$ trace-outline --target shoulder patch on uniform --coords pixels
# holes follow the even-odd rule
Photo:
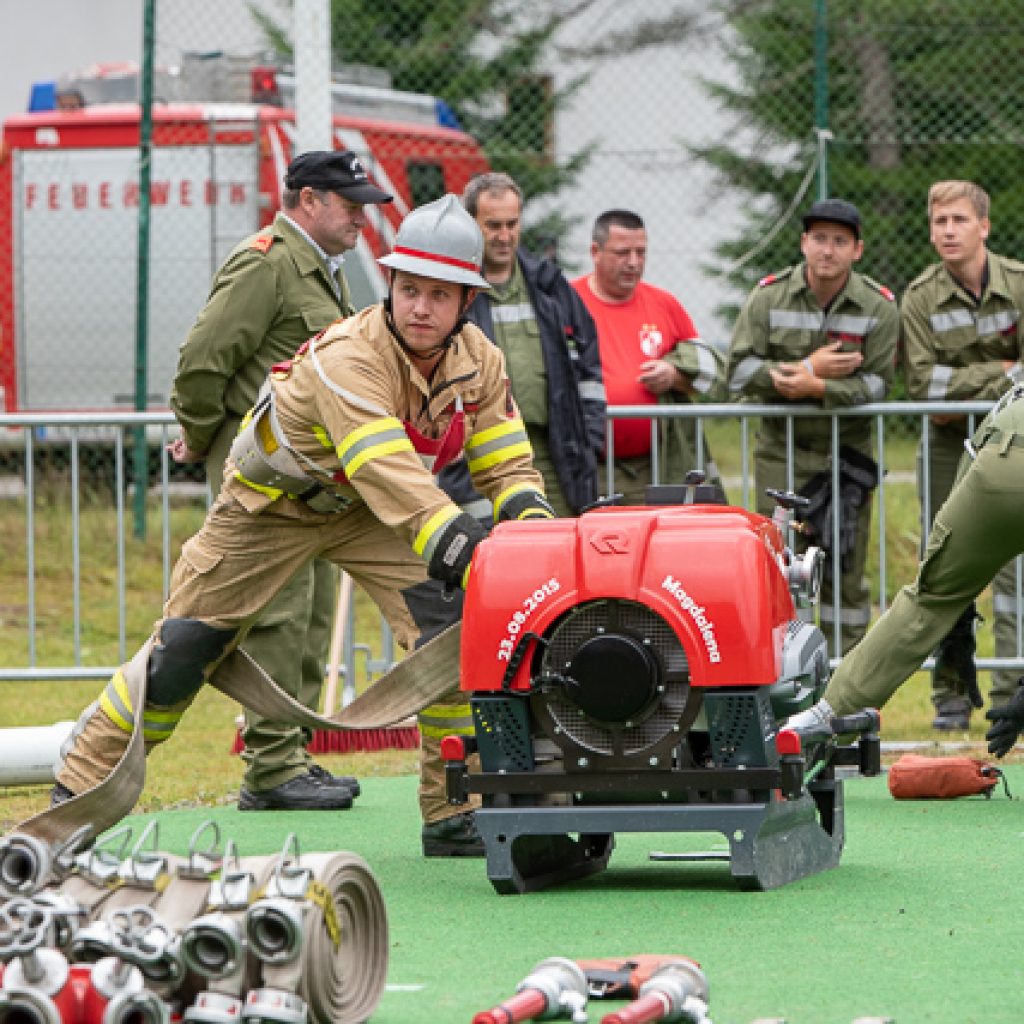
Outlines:
[[[788,278],[792,272],[792,268],[788,268],[782,271],[771,273],[762,278],[758,282],[757,287],[762,288],[773,284]]]
[[[275,239],[273,235],[258,235],[250,244],[249,248],[263,253],[267,253],[274,243]]]
[[[894,302],[896,298],[894,292],[890,289],[871,278],[864,275],[863,279],[866,284],[884,297],[887,301]]]

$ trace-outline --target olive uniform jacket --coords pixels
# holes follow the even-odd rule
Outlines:
[[[325,264],[302,233],[282,214],[278,214],[273,224],[239,243],[217,273],[207,302],[181,348],[170,403],[190,449],[206,453],[225,420],[239,421],[253,404],[272,364],[290,359],[301,344],[333,322],[354,312],[343,276],[332,281]]]
[[[902,337],[908,396],[914,400],[996,400],[1024,376],[1021,363],[1024,352],[1024,338],[1020,321],[1024,305],[1024,263],[988,253],[988,280],[980,302],[976,302],[941,263],[930,266],[908,286],[901,307]],[[967,436],[967,419],[938,426],[939,434],[960,441]],[[1009,373],[1003,367],[1004,360],[1014,364]]]
[[[763,278],[747,300],[737,320],[731,342],[728,370],[729,390],[734,397],[758,403],[781,404],[785,402],[772,383],[769,371],[782,362],[799,362],[821,347],[839,341],[842,351],[860,351],[864,360],[856,372],[845,378],[826,380],[821,406],[826,409],[883,401],[893,378],[897,349],[898,313],[892,292],[865,276],[852,271],[844,287],[825,312],[805,280],[805,263]],[[832,444],[830,419],[798,418],[794,420],[794,440],[798,448],[826,454]],[[857,418],[841,419],[839,429],[841,443],[862,446],[870,435],[870,421]],[[785,441],[785,419],[764,418],[759,436],[760,444],[776,449]]]

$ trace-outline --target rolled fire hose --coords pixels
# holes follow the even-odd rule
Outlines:
[[[379,1002],[385,987],[389,948],[386,909],[377,880],[363,859],[352,852],[305,854],[301,863],[312,868],[315,882],[329,899],[322,903],[314,899],[310,910],[304,918],[304,936],[299,994],[307,1003],[316,1024],[354,1024],[368,1020]]]
[[[104,881],[102,872],[77,871],[58,887],[40,891],[36,898],[67,894],[65,888],[76,890],[89,917],[70,944],[78,959],[108,955],[109,930],[102,927],[103,922],[145,919],[177,937],[199,920],[211,920],[208,909],[224,905],[228,914],[258,925],[265,955],[255,956],[251,940],[245,974],[248,988],[258,979],[272,991],[294,991],[307,1004],[312,1024],[361,1024],[372,1015],[383,993],[387,974],[388,936],[386,908],[375,876],[361,857],[348,851],[299,855],[292,835],[280,855],[219,862],[194,850],[184,859],[147,848],[146,832],[122,863],[119,878]],[[166,952],[143,967],[150,988],[166,999],[174,995],[189,1001],[208,984],[190,968],[179,941],[168,944]],[[0,870],[5,861],[25,864],[38,851],[32,838],[7,837],[0,848]],[[246,907],[225,899],[224,883],[228,875],[250,878],[252,884],[238,890]],[[208,930],[200,941],[210,960],[218,959],[216,930]],[[34,857],[34,869],[50,870],[44,852]],[[275,879],[298,879],[291,891]],[[84,866],[92,853],[80,855],[76,863]],[[118,899],[103,898],[113,887]],[[260,898],[263,893],[277,893],[276,899]],[[9,884],[18,872],[8,870]]]
[[[337,714],[329,717],[316,714],[284,692],[242,649],[236,649],[223,660],[209,681],[215,688],[265,718],[310,728],[335,730],[383,728],[411,717],[450,691],[458,670],[462,623],[455,623],[403,660]],[[37,837],[52,844],[59,844],[82,827],[95,837],[131,812],[143,788],[145,777],[145,746],[142,727],[143,715],[138,712],[127,747],[111,773],[94,788],[18,824],[13,831]],[[148,661],[154,642],[152,636],[123,669],[132,708],[144,708]]]

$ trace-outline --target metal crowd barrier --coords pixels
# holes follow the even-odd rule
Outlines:
[[[163,594],[152,594],[153,619],[157,617],[177,554],[171,542],[172,465],[165,446],[177,433],[171,413],[119,414],[2,414],[0,422],[0,519],[23,501],[25,525],[24,632],[0,622],[6,664],[0,663],[0,681],[107,678],[117,666],[89,663],[82,646],[83,619],[91,612],[82,607],[82,450],[103,446],[112,498],[108,509],[115,542],[115,571],[110,585],[117,618],[117,658],[120,663],[129,653],[126,620],[126,543],[132,527],[132,510],[128,501],[126,436],[144,429],[151,449],[159,452],[156,481],[147,494],[146,509],[158,511]],[[754,508],[753,438],[760,416],[787,419],[786,458],[791,486],[794,453],[793,424],[800,417],[831,417],[833,453],[839,450],[839,420],[853,416],[871,419],[875,460],[879,464],[881,480],[876,494],[873,514],[877,522],[879,611],[885,611],[889,587],[910,581],[890,579],[887,513],[892,485],[908,485],[917,512],[917,488],[904,470],[889,475],[887,423],[918,424],[908,436],[928,451],[928,416],[935,413],[961,413],[977,424],[991,406],[987,403],[902,402],[873,404],[824,412],[818,407],[719,404],[671,406],[622,406],[609,409],[609,419],[640,418],[651,420],[653,477],[659,483],[661,457],[657,421],[673,417],[695,419],[697,466],[703,470],[704,435],[710,422],[728,421],[737,433],[736,450],[712,452],[719,461],[736,465],[735,476],[726,480],[730,499],[748,508]],[[71,589],[71,664],[42,664],[38,653],[39,621],[37,515],[41,486],[35,464],[42,449],[60,449],[67,459],[66,495],[52,496],[52,481],[47,499],[68,509],[72,542],[63,559]],[[387,669],[395,657],[392,635],[381,618],[370,635],[357,635],[354,602],[349,612],[339,670],[345,700],[353,697],[359,661],[369,678]],[[1024,636],[1021,558],[1016,561],[1016,650],[1014,658],[981,657],[977,662],[980,669],[1024,669]],[[615,459],[610,421],[605,469],[607,493],[615,493]],[[833,622],[843,623],[838,593],[833,606]],[[26,664],[10,664],[20,641]],[[838,459],[833,459],[833,487],[838,487]],[[838,503],[834,504],[833,531],[838,532]],[[8,591],[2,603],[12,605],[18,596]],[[841,637],[837,631],[833,662],[837,662]],[[834,545],[833,571],[838,573],[838,545]],[[927,495],[928,460],[921,466]],[[200,489],[197,501],[208,500],[208,493]],[[715,447],[720,450],[724,441],[717,437]]]
[[[0,682],[108,678],[118,665],[89,664],[83,654],[82,635],[84,612],[82,600],[83,546],[82,536],[83,450],[101,452],[112,497],[109,509],[115,544],[115,568],[111,591],[116,609],[117,658],[120,665],[130,653],[127,631],[126,543],[133,530],[133,503],[129,498],[128,469],[131,451],[126,439],[143,430],[151,452],[157,453],[156,482],[149,484],[145,508],[158,513],[162,592],[152,594],[152,620],[156,619],[169,588],[170,575],[178,553],[170,535],[174,487],[171,477],[174,464],[165,448],[179,431],[171,412],[111,414],[0,414],[0,520],[19,500],[25,503],[25,629],[23,635],[26,665],[0,664]],[[42,484],[36,469],[37,458],[46,452],[60,452],[67,462],[65,505],[69,513],[71,541],[65,560],[71,589],[70,631],[72,655],[71,664],[41,664],[38,654],[39,622],[38,570],[40,559],[37,524]],[[377,636],[357,636],[355,602],[350,602],[337,672],[344,704],[354,699],[359,667],[369,680],[387,670],[396,661],[395,647],[390,628],[381,617],[376,625]],[[0,619],[0,637],[9,663],[17,640]],[[210,491],[202,484],[189,487],[193,500],[208,506]],[[18,596],[8,590],[2,603],[12,605]],[[132,637],[131,650],[144,637]]]
[[[833,493],[839,491],[839,424],[842,419],[855,418],[872,420],[872,441],[880,478],[872,514],[877,521],[879,614],[888,608],[888,570],[887,492],[893,484],[905,481],[888,479],[886,422],[917,422],[917,429],[907,435],[915,440],[913,465],[925,502],[917,519],[918,527],[932,518],[928,502],[930,479],[930,416],[934,414],[966,415],[971,435],[994,404],[990,402],[899,402],[873,403],[824,411],[820,406],[782,405],[739,403],[609,407],[606,434],[605,484],[609,495],[615,491],[614,419],[650,419],[652,481],[662,483],[660,471],[661,456],[658,423],[661,419],[684,418],[695,420],[695,469],[704,471],[704,443],[707,421],[734,421],[739,429],[740,480],[726,482],[730,500],[747,508],[756,508],[752,440],[761,417],[783,418],[786,422],[785,455],[788,489],[794,489],[794,422],[801,418],[831,419],[830,445]],[[1015,597],[1013,610],[1016,630],[1015,654],[1011,658],[976,657],[979,670],[1024,669],[1024,602],[1022,598],[1022,572],[1024,557],[1015,558]],[[835,586],[832,621],[837,624],[831,661],[834,668],[841,656],[843,611],[839,589]],[[840,577],[839,530],[839,502],[833,502],[832,572],[835,579]],[[896,585],[908,584],[912,579],[898,579]],[[736,502],[735,483],[739,483],[740,497]],[[934,661],[928,658],[923,667],[930,669]],[[918,488],[914,485],[914,502],[918,502]]]

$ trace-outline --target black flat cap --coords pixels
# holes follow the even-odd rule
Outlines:
[[[850,227],[859,240],[861,233],[861,222],[859,212],[853,204],[843,200],[834,198],[830,198],[822,201],[815,202],[805,214],[802,219],[804,229],[808,230],[812,223],[821,221],[840,224]]]
[[[329,151],[311,151],[295,157],[289,165],[284,179],[286,188],[295,189],[306,187],[337,192],[354,203],[379,204],[392,202],[393,196],[376,187],[371,181],[356,155],[351,150]]]

